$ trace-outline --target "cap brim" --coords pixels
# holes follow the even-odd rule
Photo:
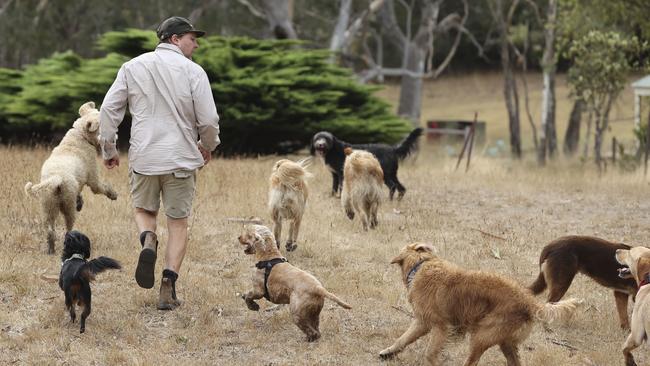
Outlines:
[[[193,33],[198,37],[203,37],[206,33],[205,31],[197,30],[193,30],[188,32],[189,33]]]

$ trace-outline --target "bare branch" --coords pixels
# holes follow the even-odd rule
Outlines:
[[[459,29],[453,44],[445,59],[436,69],[433,73],[432,77],[437,78],[446,68],[455,54],[457,50],[459,44],[463,33]],[[451,22],[457,22],[453,25],[455,25],[459,28],[463,28],[469,14],[469,9],[468,5],[467,0],[463,0],[464,10],[464,14],[459,23],[458,21],[459,15],[457,14],[451,14],[441,21],[439,27],[443,26],[443,23]],[[430,55],[430,59],[432,59],[433,55]]]
[[[263,12],[258,9],[247,0],[237,0],[240,4],[246,7],[252,15],[258,18],[266,20],[266,17]]]
[[[353,21],[349,28],[345,32],[341,41],[339,48],[345,51],[349,46],[356,35],[367,23],[369,17],[380,9],[384,3],[384,0],[373,0],[367,9],[363,11],[361,15]]]
[[[397,48],[399,52],[403,52],[406,39],[398,24],[395,16],[393,0],[385,0],[379,14],[382,20],[382,27],[385,31],[384,33],[388,38],[391,43]]]
[[[541,25],[545,24],[544,23],[544,21],[541,15],[540,14],[539,8],[535,2],[531,0],[523,0],[533,9],[537,22]]]
[[[352,0],[340,0],[340,4],[338,20],[333,34],[330,43],[330,51],[335,51],[339,50],[344,42],[344,38],[347,27],[349,22]]]

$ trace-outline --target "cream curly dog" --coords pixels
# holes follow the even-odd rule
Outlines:
[[[348,218],[352,220],[355,216],[355,212],[359,214],[364,230],[373,229],[378,225],[377,213],[381,200],[381,196],[383,184],[383,172],[380,163],[372,153],[361,150],[353,150],[347,147],[344,151],[347,156],[344,165],[344,178],[341,198],[341,202]]]
[[[96,158],[98,146],[99,111],[95,107],[94,102],[87,102],[80,107],[79,112],[80,117],[73,124],[60,143],[52,152],[41,168],[41,181],[37,185],[29,181],[25,187],[25,192],[29,195],[40,194],[45,227],[47,235],[48,254],[53,254],[56,237],[55,230],[55,221],[60,211],[65,218],[66,231],[72,230],[76,216],[76,212],[81,210],[83,202],[80,194],[85,184],[89,186],[93,193],[102,194],[113,200],[117,199],[117,194],[110,185],[99,180]]]
[[[633,278],[638,285],[638,290],[635,301],[631,319],[631,331],[623,346],[623,352],[626,366],[635,366],[637,365],[631,352],[647,340],[648,334],[650,330],[650,285],[650,253],[650,249],[645,247],[633,247],[629,250],[623,249],[616,250],[615,259],[626,268],[619,269],[619,275],[623,278]]]
[[[310,159],[306,159],[296,162],[286,159],[281,159],[274,164],[272,173],[270,177],[269,202],[268,201],[269,208],[274,225],[273,230],[276,242],[278,246],[281,240],[282,220],[291,220],[291,225],[289,229],[289,236],[286,243],[286,250],[291,251],[295,250],[297,246],[297,238],[308,195],[308,190],[306,178],[310,176],[306,169],[310,162]]]
[[[255,255],[257,261],[255,270],[252,277],[253,288],[242,296],[250,310],[259,311],[259,306],[254,300],[265,298],[275,304],[288,304],[294,323],[306,334],[308,343],[320,339],[319,322],[319,316],[324,304],[324,297],[329,299],[346,309],[352,308],[333,294],[327,291],[314,276],[290,264],[282,256],[277,246],[272,233],[266,226],[258,225],[251,225],[246,227],[245,232],[239,236],[239,243],[244,246],[244,253]]]

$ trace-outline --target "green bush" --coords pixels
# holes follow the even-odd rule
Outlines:
[[[319,130],[329,130],[341,138],[353,142],[398,142],[410,129],[410,123],[390,113],[390,106],[373,95],[377,87],[358,84],[348,70],[329,64],[327,51],[307,49],[298,41],[255,40],[248,38],[207,37],[201,40],[199,49],[194,53],[194,60],[206,70],[221,119],[220,123],[222,144],[218,151],[225,154],[264,154],[295,151],[308,145],[312,135]],[[97,46],[108,53],[107,57],[96,59],[83,59],[71,52],[57,54],[25,69],[20,76],[20,90],[14,88],[14,95],[0,101],[0,118],[6,118],[10,124],[29,126],[49,126],[53,131],[68,128],[76,117],[78,106],[91,99],[99,104],[112,82],[121,64],[133,56],[152,49],[157,44],[154,32],[130,30],[124,32],[108,32],[99,41]],[[16,81],[0,73],[0,89],[14,85],[4,79]]]

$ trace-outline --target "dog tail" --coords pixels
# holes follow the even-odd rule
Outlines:
[[[26,194],[32,196],[39,193],[43,189],[51,190],[57,193],[60,193],[62,189],[62,185],[63,181],[62,177],[58,175],[53,175],[35,185],[31,182],[27,182],[24,188]]]
[[[335,302],[342,307],[346,309],[351,309],[352,307],[348,304],[343,301],[335,295],[329,292],[324,288],[321,288],[321,295]]]
[[[103,256],[99,257],[89,261],[76,272],[73,277],[84,277],[88,281],[92,281],[95,279],[95,275],[109,269],[121,269],[121,266],[119,262],[111,258]]]
[[[545,280],[544,272],[540,270],[539,274],[536,280],[528,287],[531,292],[535,295],[539,294],[544,291],[547,287],[547,284]]]
[[[552,323],[558,320],[562,320],[563,321],[569,319],[575,311],[577,306],[581,304],[582,300],[571,298],[569,299],[560,301],[553,303],[537,304],[536,318],[545,323]]]
[[[121,266],[119,262],[111,258],[103,256],[97,258],[89,261],[87,264],[90,272],[94,274],[100,273],[108,269],[121,269]]]
[[[400,161],[407,157],[418,149],[418,139],[422,133],[424,129],[418,127],[411,131],[409,135],[401,142],[395,147],[395,153],[397,157]]]

